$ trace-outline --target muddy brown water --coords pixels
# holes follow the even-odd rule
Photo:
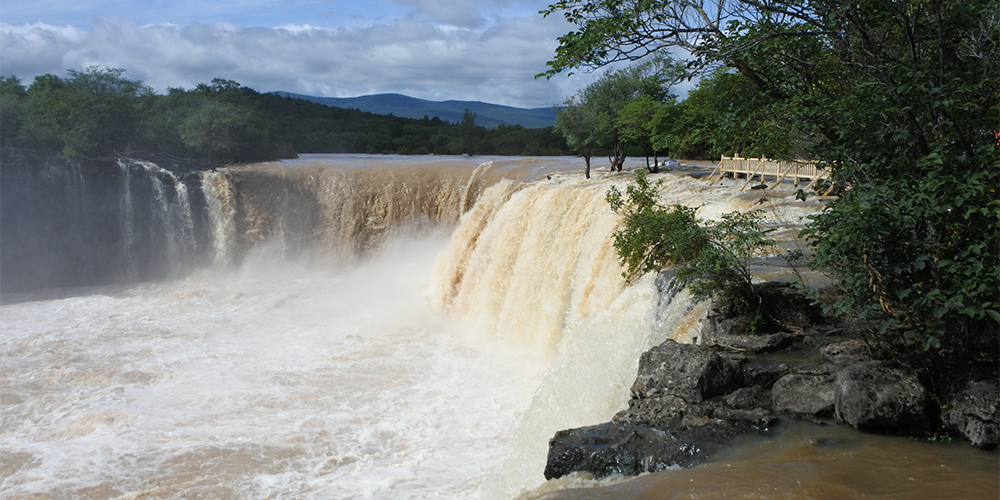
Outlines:
[[[809,422],[786,420],[774,428],[772,437],[746,437],[712,462],[686,469],[676,469],[642,476],[630,480],[608,481],[602,486],[579,476],[552,482],[527,497],[533,500],[612,500],[766,499],[811,500],[872,499],[883,500],[921,500],[946,499],[990,500],[1000,498],[1000,454],[975,449],[963,442],[928,442],[899,437],[863,433],[842,425],[819,425]]]

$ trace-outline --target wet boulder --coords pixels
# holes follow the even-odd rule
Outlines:
[[[631,390],[633,397],[648,398],[663,394],[674,395],[689,403],[696,403],[715,396],[725,394],[735,389],[740,382],[741,374],[738,363],[702,346],[677,343],[671,339],[641,355],[638,374]]]
[[[993,450],[997,449],[1000,436],[1000,380],[992,378],[984,380],[972,380],[954,396],[948,409],[947,418],[947,424],[959,432],[973,445],[988,450]]]
[[[743,388],[742,357],[718,352],[717,348],[679,343],[669,340],[642,355],[628,408],[618,413],[609,423],[560,431],[550,440],[545,476],[551,479],[581,470],[599,477],[615,474],[634,475],[679,466],[690,466],[705,460],[713,451],[743,433],[766,430],[774,421],[771,415],[769,393],[761,386]]]
[[[913,371],[895,363],[886,361],[868,361],[850,365],[839,371],[835,379],[835,410],[838,419],[858,429],[910,434],[925,434],[931,430],[930,410],[932,406],[930,394]]]
[[[826,365],[818,367],[799,369],[780,378],[772,387],[773,410],[778,413],[789,415],[816,418],[825,418],[833,415],[835,402],[834,382],[835,378],[830,366]]]
[[[629,475],[661,471],[673,466],[691,466],[705,459],[707,454],[702,444],[694,440],[671,432],[667,429],[638,425],[620,425],[612,422],[597,425],[560,431],[549,441],[549,453],[544,473],[546,479],[558,478],[576,471],[587,471],[598,477],[604,477],[616,474]]]
[[[871,360],[868,347],[863,341],[855,339],[830,344],[823,346],[820,350],[823,359],[827,362],[842,367],[857,363]]]

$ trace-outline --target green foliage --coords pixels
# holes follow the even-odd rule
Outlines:
[[[587,177],[589,178],[590,157],[607,153],[613,170],[621,171],[630,144],[648,148],[652,146],[650,130],[647,125],[651,117],[662,103],[673,102],[675,96],[669,94],[669,89],[683,77],[683,68],[669,59],[656,59],[649,62],[606,73],[566,102],[566,106],[557,113],[556,130],[563,134],[568,144],[587,160]]]
[[[814,267],[827,271],[840,281],[843,291],[832,309],[873,320],[885,335],[928,348],[940,346],[943,352],[996,358],[1000,341],[1000,239],[997,189],[1000,184],[1000,153],[996,139],[1000,114],[1000,15],[993,0],[862,0],[778,1],[720,0],[718,8],[703,12],[701,4],[660,0],[567,0],[551,4],[545,15],[561,12],[578,29],[562,37],[548,75],[578,67],[599,67],[616,61],[633,60],[677,47],[689,49],[691,68],[727,67],[706,79],[679,107],[681,113],[665,114],[655,140],[668,147],[719,154],[721,148],[773,156],[809,156],[833,167],[838,196],[809,226],[806,232],[815,252]]]
[[[474,113],[459,124],[447,123],[436,117],[417,120],[331,107],[299,99],[259,93],[234,81],[217,78],[188,90],[173,88],[158,96],[140,82],[124,78],[124,70],[92,67],[82,71],[70,71],[67,78],[49,74],[37,77],[28,89],[14,75],[0,79],[0,141],[4,147],[17,147],[41,150],[71,160],[133,151],[158,152],[220,163],[270,160],[305,153],[377,153],[454,155],[464,153],[519,155],[562,155],[571,152],[553,127],[531,129],[519,126],[501,126],[490,130],[476,125]]]
[[[997,188],[1000,184],[1000,155],[994,135],[1000,120],[1000,75],[994,55],[1000,48],[997,12],[985,1],[935,3],[913,0],[905,11],[875,1],[848,8],[838,19],[853,34],[831,54],[840,61],[876,60],[880,64],[851,71],[850,85],[837,83],[838,92],[803,97],[814,102],[826,101],[827,112],[808,112],[804,119],[821,122],[832,139],[823,153],[836,167],[834,180],[843,187],[839,198],[809,226],[807,233],[816,248],[816,265],[829,270],[843,282],[843,299],[834,308],[876,320],[880,332],[908,336],[925,348],[942,347],[954,352],[996,351],[1000,335],[1000,218]],[[878,41],[869,39],[869,33],[879,33]]]
[[[618,252],[627,280],[631,281],[649,272],[656,272],[672,265],[694,261],[709,244],[709,232],[697,223],[694,208],[677,205],[663,207],[657,201],[659,189],[663,179],[651,184],[642,170],[636,172],[635,183],[628,186],[624,194],[614,186],[607,192],[606,199],[613,211],[623,216],[622,226],[613,235],[613,243]]]
[[[483,130],[476,125],[477,114],[466,108],[459,126],[461,130],[462,153],[467,154],[476,154],[478,148],[477,144]]]
[[[723,214],[718,222],[697,221],[694,208],[679,205],[663,206],[657,202],[658,192],[663,179],[651,184],[644,172],[640,170],[636,172],[635,182],[623,193],[613,186],[608,192],[606,198],[612,209],[623,216],[622,226],[613,235],[613,242],[625,271],[624,275],[629,282],[649,272],[656,272],[672,266],[676,268],[675,277],[688,285],[694,295],[704,297],[718,294],[724,296],[739,312],[748,312],[757,306],[749,265],[750,259],[774,245],[774,241],[765,236],[771,230],[761,228],[762,218],[759,211],[745,213],[735,212]]]
[[[140,82],[123,78],[124,70],[91,67],[82,71],[71,70],[67,79],[48,74],[37,77],[21,98],[23,105],[23,118],[15,125],[19,143],[25,146],[51,150],[68,159],[104,154],[115,149],[129,150],[135,146],[139,138],[137,133],[141,128],[151,101],[152,91]],[[9,97],[5,92],[4,101]]]
[[[12,76],[0,79],[0,145],[5,146],[19,145],[18,132],[23,125],[26,115],[26,111],[24,101],[27,93],[25,88],[17,77]]]
[[[686,99],[675,105],[657,109],[647,125],[654,149],[670,151],[676,158],[705,159],[736,154],[746,157],[763,156],[774,158],[798,158],[811,156],[810,148],[815,140],[815,134],[797,122],[788,119],[790,111],[766,94],[760,92],[748,78],[727,68],[720,68],[701,78],[696,87],[690,91]]]

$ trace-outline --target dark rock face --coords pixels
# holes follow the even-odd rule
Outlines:
[[[891,430],[903,433],[923,434],[931,429],[931,395],[913,372],[893,363],[882,361],[867,361],[848,366],[837,373],[835,383],[835,405],[838,418],[858,429],[873,430]]]
[[[861,340],[848,340],[823,346],[820,351],[824,360],[828,362],[841,367],[871,359],[866,346]]]
[[[704,344],[717,345],[732,349],[754,353],[763,353],[780,351],[791,346],[797,336],[791,332],[760,333],[750,334],[746,332],[741,318],[714,315],[709,317],[702,333]]]
[[[763,386],[744,387],[743,357],[720,352],[714,347],[680,344],[670,340],[643,354],[628,409],[620,412],[610,423],[558,432],[551,440],[545,475],[548,480],[576,471],[587,471],[599,476],[614,474],[634,475],[662,470],[672,466],[690,466],[705,460],[712,451],[740,434],[766,430],[775,420],[770,411],[770,396]]]
[[[686,436],[677,435],[656,427],[629,425],[620,425],[611,422],[595,426],[559,431],[551,441],[548,461],[544,473],[547,479],[557,478],[576,471],[585,470],[602,477],[614,474],[635,475],[645,472],[657,472],[676,465],[691,466],[706,458],[707,454],[703,448]]]
[[[994,378],[982,380],[975,380],[971,381],[953,397],[948,412],[947,423],[964,436],[975,446],[990,450],[997,449],[1000,438],[1000,380]]]
[[[832,416],[834,411],[835,396],[834,389],[834,375],[827,364],[818,368],[801,370],[786,375],[777,381],[772,388],[773,410],[778,413],[796,416],[803,416],[823,418]]]
[[[697,403],[709,398],[729,392],[738,384],[738,364],[733,361],[725,359],[717,353],[695,345],[686,345],[670,340],[644,353],[640,360],[638,374],[630,392],[639,399],[665,394],[675,395],[690,403]]]
[[[738,435],[754,432],[765,433],[782,416],[815,420],[833,417],[858,429],[916,436],[928,435],[942,423],[980,448],[996,450],[1000,426],[1000,380],[994,370],[969,383],[952,397],[943,423],[935,403],[915,371],[900,363],[873,360],[869,346],[860,340],[835,340],[826,337],[846,329],[830,324],[800,296],[779,285],[769,285],[764,292],[778,308],[766,311],[767,325],[749,332],[745,321],[716,306],[702,322],[701,345],[682,344],[669,340],[642,355],[627,407],[606,424],[560,431],[551,440],[544,477],[551,479],[582,470],[600,477],[615,474],[632,475],[700,464]],[[790,349],[800,354],[793,362],[794,354],[767,354]]]

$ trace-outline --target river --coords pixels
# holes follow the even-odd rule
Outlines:
[[[773,438],[747,440],[710,465],[623,480],[595,481],[578,475],[546,484],[542,475],[548,439],[558,429],[604,422],[626,403],[640,352],[691,327],[694,304],[683,294],[662,308],[650,276],[626,287],[608,236],[618,222],[603,200],[610,185],[624,186],[630,177],[599,172],[591,182],[583,179],[578,159],[395,157],[344,155],[227,168],[206,172],[171,172],[147,162],[113,164],[114,181],[98,190],[96,174],[72,171],[45,180],[59,185],[80,232],[54,232],[94,252],[71,252],[75,279],[54,287],[10,286],[0,307],[0,498],[316,498],[832,498],[997,498],[997,457],[958,443],[926,443],[865,435],[841,428],[784,423]],[[704,180],[668,173],[665,195],[670,201],[699,207],[703,217],[754,205],[761,195],[737,192],[738,185],[709,186]],[[766,207],[770,222],[793,228],[819,205],[798,203],[788,193],[770,195]],[[4,273],[22,280],[34,275],[25,249],[25,269]],[[90,214],[104,213],[107,221],[86,221]],[[34,251],[52,261],[60,253]],[[102,211],[100,196],[113,198]]]

